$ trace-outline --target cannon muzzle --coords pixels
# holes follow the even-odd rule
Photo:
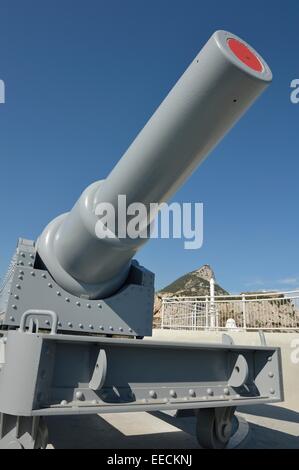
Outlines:
[[[70,213],[57,218],[47,227],[39,239],[37,246],[39,256],[57,283],[72,294],[93,299],[104,298],[114,294],[124,284],[129,272],[132,258],[145,241],[142,237],[134,240],[117,236],[113,239],[99,239],[96,234],[95,227],[98,220],[95,211],[98,204],[102,202],[112,204],[117,214],[119,195],[126,195],[128,205],[139,201],[148,207],[152,203],[161,203],[167,201],[173,195],[269,84],[272,79],[271,71],[260,55],[245,42],[233,34],[217,30],[194,60],[112,171],[106,180],[94,183],[86,189]],[[148,216],[144,225],[151,224]]]

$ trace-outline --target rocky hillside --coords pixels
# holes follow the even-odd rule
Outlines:
[[[192,272],[188,273],[174,281],[174,282],[164,288],[156,294],[154,312],[154,324],[157,325],[161,317],[161,313],[162,297],[173,297],[177,296],[182,297],[188,297],[205,296],[210,294],[210,282],[211,278],[215,279],[215,275],[213,270],[209,265],[204,265],[199,269]],[[215,286],[215,295],[228,295],[228,292],[216,283]]]

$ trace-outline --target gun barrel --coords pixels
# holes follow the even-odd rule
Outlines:
[[[252,104],[272,80],[271,70],[261,56],[245,42],[233,34],[223,31],[217,31],[197,56],[109,175],[106,180],[95,183],[87,188],[71,212],[58,218],[48,226],[38,241],[38,251],[41,258],[57,282],[67,290],[77,295],[85,295],[91,298],[102,298],[112,295],[125,281],[129,271],[132,258],[145,241],[142,237],[134,240],[120,238],[101,240],[96,236],[95,227],[97,220],[95,209],[100,202],[111,204],[118,213],[119,195],[126,195],[127,205],[137,202],[144,203],[148,208],[151,203],[161,203],[168,200],[179,188]],[[151,222],[147,215],[146,225]]]

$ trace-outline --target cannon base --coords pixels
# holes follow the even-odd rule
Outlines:
[[[28,310],[53,310],[59,314],[59,320],[56,327],[57,331],[73,334],[90,334],[115,335],[127,337],[136,337],[151,336],[152,332],[154,297],[154,274],[143,267],[136,261],[133,262],[126,282],[116,294],[105,299],[92,300],[85,296],[79,298],[62,289],[42,263],[37,253],[35,243],[29,240],[19,239],[18,246],[3,284],[0,288],[0,328],[16,328],[20,326],[22,315]],[[50,330],[51,326],[48,317],[36,315],[35,319],[42,330]]]
[[[200,344],[166,343],[149,340],[137,340],[69,335],[21,330],[4,332],[0,342],[0,411],[3,416],[22,417],[21,419],[55,415],[99,414],[138,411],[220,409],[212,419],[210,411],[204,412],[198,422],[211,433],[217,422],[225,434],[210,435],[210,445],[221,446],[229,436],[229,418],[237,406],[283,401],[282,388],[280,349],[271,347],[246,347],[223,344]],[[4,425],[2,433],[2,441],[8,427]],[[225,431],[222,425],[227,420]],[[199,439],[203,439],[199,431]],[[224,408],[229,412],[223,413]]]

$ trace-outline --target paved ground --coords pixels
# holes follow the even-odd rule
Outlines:
[[[194,435],[195,423],[195,418],[182,418],[178,419],[164,413],[157,412],[155,413],[140,413],[110,414],[102,416],[62,417],[53,417],[48,419],[51,444],[48,448],[89,449],[157,449],[161,448],[176,449],[184,449],[199,448]],[[276,406],[262,405],[256,408],[251,407],[238,410],[239,414],[247,419],[250,426],[250,433],[241,447],[249,449],[255,448],[264,449],[278,448],[283,449],[299,449],[299,413]]]

